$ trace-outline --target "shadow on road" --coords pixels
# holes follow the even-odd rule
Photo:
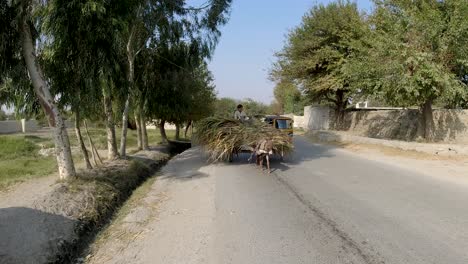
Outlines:
[[[39,210],[23,207],[12,207],[8,208],[0,208],[0,264],[19,263],[45,263],[62,249],[59,248],[63,241],[70,241],[70,236],[74,236],[75,221],[63,216],[47,213]]]
[[[335,156],[332,150],[338,147],[331,146],[319,145],[311,143],[305,138],[301,136],[296,136],[294,139],[294,143],[295,149],[293,153],[285,157],[283,162],[279,156],[274,156],[270,158],[270,164],[272,172],[277,171],[287,171],[290,167],[299,165],[304,162],[316,159],[331,158]],[[234,158],[232,165],[239,164],[239,163],[248,164],[248,159],[251,155],[244,153]],[[253,167],[254,166],[254,162],[252,162]]]
[[[201,168],[207,165],[207,160],[200,148],[192,148],[176,156],[171,160],[169,162],[166,167],[163,167],[161,179],[187,180],[191,180],[195,179],[210,176],[206,173],[201,171]]]

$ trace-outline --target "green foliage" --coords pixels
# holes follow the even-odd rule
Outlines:
[[[7,115],[4,111],[0,109],[0,121],[2,121],[6,120],[8,116]]]
[[[300,91],[294,83],[283,80],[276,84],[274,91],[275,100],[279,105],[279,109],[280,113],[284,113],[287,114],[291,113],[301,115],[307,99],[302,95]]]
[[[249,98],[242,100],[238,100],[230,98],[221,98],[217,99],[214,105],[214,113],[216,117],[229,118],[233,118],[235,112],[237,108],[237,105],[242,104],[247,115],[247,116],[252,117],[262,115],[270,114],[270,110],[269,106],[263,103],[254,100]]]
[[[0,136],[0,147],[1,145],[0,159],[12,159],[21,157],[26,156],[34,156],[34,152],[36,155],[39,148],[34,142],[28,140],[23,137]]]
[[[238,103],[239,102],[234,99],[224,97],[226,98],[220,98],[216,100],[215,105],[215,116],[227,118],[231,118],[233,117],[237,107]]]
[[[269,114],[269,106],[261,102],[259,102],[249,98],[248,98],[241,101],[240,102],[244,107],[244,111],[246,111],[247,115],[251,117],[259,116]],[[232,116],[235,110],[236,109],[232,110]]]
[[[416,3],[409,3],[402,1],[376,1],[376,9],[370,21],[372,26],[368,33],[367,38],[360,42],[355,42],[355,48],[360,51],[350,60],[347,71],[355,85],[361,87],[364,93],[370,94],[384,100],[391,105],[400,106],[421,106],[427,103],[449,104],[455,100],[463,101],[466,97],[466,83],[462,83],[466,75],[468,51],[468,20],[466,15],[468,11],[468,5],[466,1],[437,1],[416,1]]]
[[[147,115],[155,119],[162,119],[171,122],[180,124],[186,121],[193,120],[198,120],[212,114],[215,99],[213,79],[201,54],[196,46],[187,44],[182,42],[177,45],[167,46],[162,46],[152,49],[147,49],[145,58],[151,57],[151,61],[147,67],[148,74],[144,74],[137,81],[137,86],[146,89],[147,93],[146,109]]]
[[[43,157],[38,154],[40,147],[35,143],[43,140],[33,137],[14,136],[8,135],[4,135],[0,137],[0,189],[5,187],[13,183],[27,179],[32,178],[49,175],[56,170],[55,159],[51,157]]]
[[[303,17],[301,25],[290,32],[287,43],[283,50],[277,54],[278,60],[271,72],[271,78],[279,84],[293,83],[300,87],[311,100],[316,102],[325,101],[334,103],[338,109],[345,109],[349,96],[356,92],[356,87],[350,86],[349,76],[345,70],[349,58],[354,52],[350,43],[363,37],[364,33],[365,23],[355,4],[348,1],[338,1],[325,5],[316,5]]]

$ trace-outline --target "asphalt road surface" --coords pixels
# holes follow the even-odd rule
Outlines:
[[[184,153],[169,164],[165,177],[155,183],[154,192],[163,193],[168,197],[159,207],[157,216],[145,227],[148,231],[142,239],[133,241],[127,249],[113,256],[113,263],[129,261],[133,263],[237,263],[241,264],[306,263],[359,263],[468,264],[468,186],[404,170],[398,167],[365,159],[332,147],[311,144],[299,136],[295,140],[296,153],[284,162],[272,161],[273,172],[269,175],[246,162],[247,156],[242,156],[231,164],[207,165],[196,149]]]

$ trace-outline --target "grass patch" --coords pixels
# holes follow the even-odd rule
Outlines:
[[[49,175],[53,173],[57,170],[56,161],[54,157],[43,157],[38,154],[40,148],[37,144],[37,142],[45,142],[37,137],[9,135],[0,136],[0,190],[4,189],[11,185],[25,180]]]
[[[107,149],[107,133],[105,129],[92,128],[88,130],[95,145],[97,149]],[[149,145],[157,145],[162,142],[162,138],[158,130],[148,130],[148,139]],[[137,147],[137,134],[136,130],[131,130],[129,129],[127,133],[127,148],[133,148]],[[71,146],[78,146],[78,142],[75,134],[69,133]],[[121,134],[120,129],[116,129],[116,138],[118,145],[120,144]],[[175,130],[167,130],[166,133],[169,138],[175,138]],[[82,134],[87,146],[87,138],[83,130]]]
[[[37,152],[39,148],[35,143],[29,140],[24,137],[14,136],[0,136],[0,159],[6,160],[7,159],[13,159],[25,156],[29,156],[33,153]]]
[[[50,175],[57,171],[57,166],[55,157],[44,157],[38,154],[41,148],[53,148],[54,144],[51,138],[31,135],[0,135],[0,190],[5,189],[13,184],[31,179]],[[105,129],[99,129],[93,128],[88,131],[98,149],[107,149],[107,134]],[[161,143],[162,139],[159,130],[148,130],[148,140],[150,145],[156,145]],[[127,139],[127,147],[130,149],[137,147],[137,132],[129,129]],[[72,147],[78,147],[78,142],[73,130],[69,130],[69,138]],[[73,157],[76,164],[80,164],[82,161],[81,153],[75,153]],[[175,138],[175,130],[167,130],[167,134],[169,138]],[[120,133],[116,133],[117,141],[120,142]],[[86,146],[88,142],[84,132],[83,134]]]

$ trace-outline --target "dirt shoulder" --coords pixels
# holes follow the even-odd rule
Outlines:
[[[98,264],[111,263],[206,263],[209,235],[209,231],[215,210],[214,205],[214,177],[207,177],[210,172],[199,150],[194,148],[174,157],[163,169],[156,180],[149,181],[139,188],[118,213],[109,226],[103,231],[98,236],[83,259],[84,263],[94,263]]]
[[[444,155],[432,153],[401,149],[401,148],[378,144],[362,143],[345,140],[333,140],[335,141],[322,140],[315,135],[308,134],[304,136],[310,141],[314,143],[321,144],[332,145],[339,148],[340,150],[366,159],[389,164],[405,169],[425,174],[425,175],[446,181],[450,181],[456,183],[468,185],[468,155],[452,153],[445,153]]]
[[[82,239],[106,221],[113,211],[123,203],[133,190],[165,163],[170,156],[159,149],[137,153],[128,160],[120,160],[108,162],[103,166],[86,172],[81,172],[77,178],[69,181],[56,181],[57,177],[53,176],[27,181],[14,186],[9,191],[0,193],[0,263],[65,263],[70,260],[79,248]]]

